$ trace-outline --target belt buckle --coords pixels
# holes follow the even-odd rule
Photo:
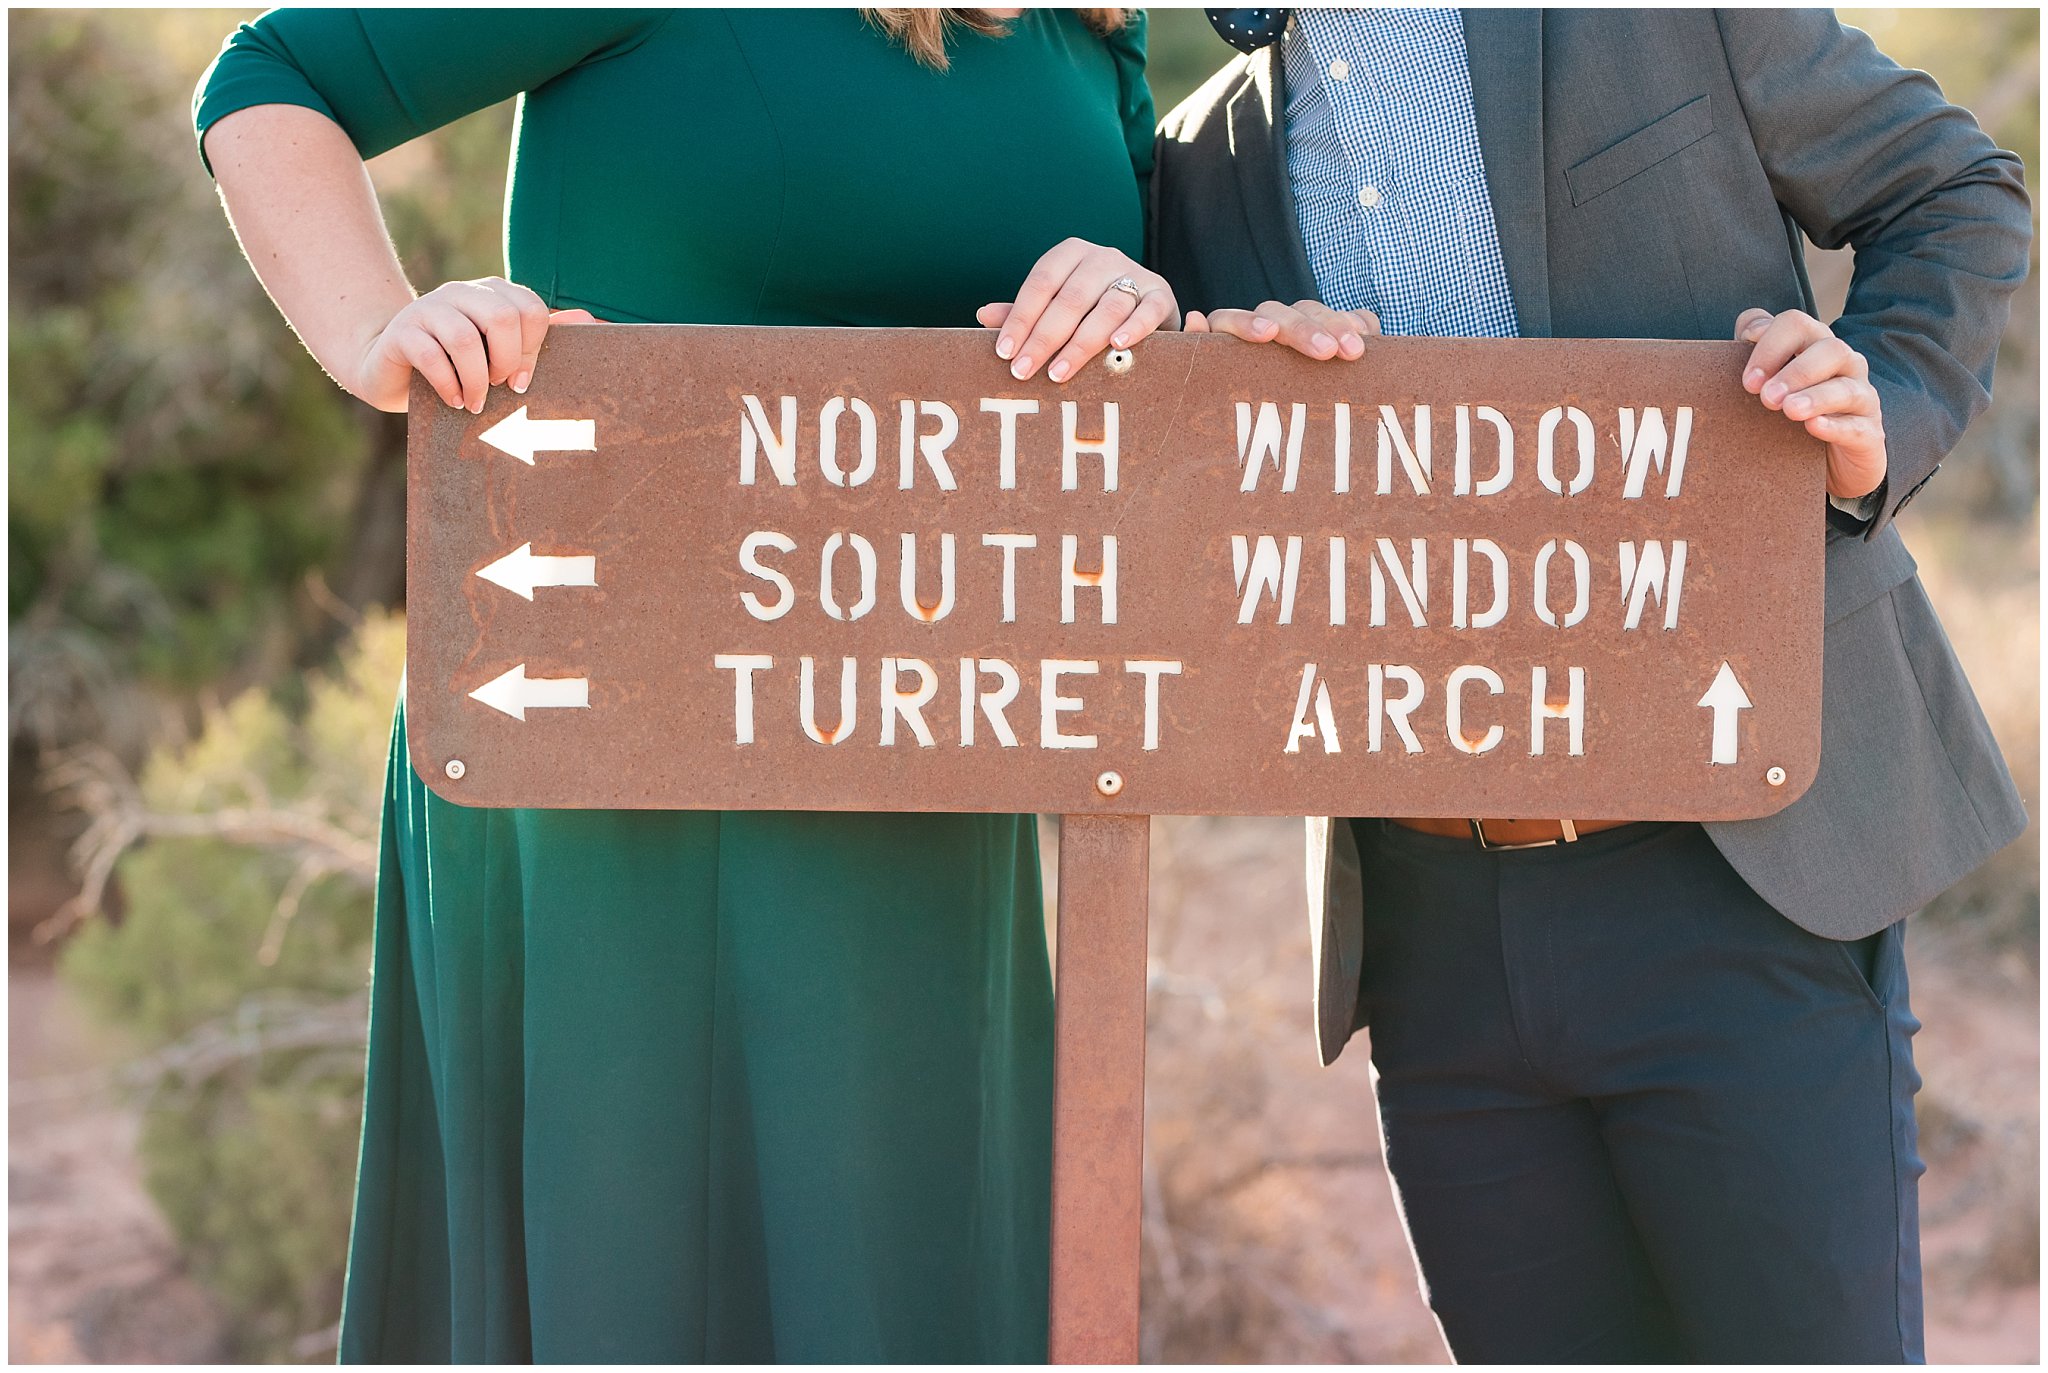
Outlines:
[[[1490,843],[1484,834],[1483,821],[1476,819],[1468,819],[1474,839],[1482,851],[1513,851],[1555,846],[1560,844],[1577,842],[1578,837],[1574,823],[1568,819],[1558,820],[1562,832],[1560,838],[1518,843]]]

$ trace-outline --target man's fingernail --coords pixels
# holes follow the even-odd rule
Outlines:
[[[1312,336],[1311,345],[1318,350],[1333,349],[1337,346],[1334,338],[1324,332],[1317,332]]]
[[[1011,371],[1014,378],[1021,380],[1028,376],[1033,366],[1033,360],[1027,355],[1018,358],[1012,366]]]
[[[1364,346],[1362,340],[1354,335],[1348,335],[1341,341],[1341,349],[1347,357],[1356,358],[1362,354]]]
[[[1765,386],[1761,394],[1762,398],[1767,404],[1778,404],[1788,393],[1789,388],[1784,383],[1774,380]]]
[[[1256,317],[1253,322],[1254,331],[1262,334],[1276,331],[1278,327],[1277,323],[1264,317]]]
[[[1070,371],[1069,364],[1062,360],[1054,362],[1048,370],[1048,378],[1056,383],[1064,380]]]
[[[997,354],[1000,359],[1009,360],[1016,351],[1016,342],[1008,336],[999,337],[996,347]]]
[[[510,384],[515,393],[524,394],[530,384],[531,372],[523,370],[515,375]]]
[[[1119,333],[1113,337],[1112,342],[1117,348],[1123,348],[1128,346],[1130,336],[1126,333]]]
[[[1751,368],[1746,371],[1743,378],[1745,386],[1759,386],[1763,380],[1764,374],[1761,368]]]
[[[1785,403],[1784,412],[1787,416],[1797,419],[1806,417],[1812,408],[1811,402],[1802,397],[1794,397]]]

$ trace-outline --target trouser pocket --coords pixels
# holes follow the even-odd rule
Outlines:
[[[1830,941],[1859,989],[1878,1008],[1888,1007],[1899,980],[1894,965],[1900,958],[1904,924],[1900,921],[1863,938],[1844,941]]]

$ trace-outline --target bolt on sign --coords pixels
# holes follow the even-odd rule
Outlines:
[[[475,805],[1155,813],[1477,815],[1729,819],[1770,814],[1803,793],[1818,766],[1824,468],[1821,445],[1740,389],[1745,344],[1644,341],[1373,339],[1357,362],[1320,362],[1222,337],[1163,335],[1097,361],[1066,386],[1012,380],[985,332],[591,325],[553,330],[526,396],[496,390],[481,417],[447,408],[416,380],[410,450],[408,713],[415,767],[446,798]]]

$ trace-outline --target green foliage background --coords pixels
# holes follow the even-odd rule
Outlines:
[[[242,257],[197,155],[189,114],[192,88],[226,34],[255,11],[42,11],[10,14],[9,578],[10,810],[16,833],[68,839],[83,821],[51,814],[46,775],[82,747],[141,771],[139,804],[154,816],[203,817],[234,809],[319,817],[371,845],[403,640],[403,425],[346,397],[292,338]],[[190,1262],[221,1300],[239,1358],[331,1357],[359,1119],[371,891],[364,871],[332,872],[310,883],[288,922],[279,916],[306,856],[292,843],[198,836],[152,839],[121,858],[111,894],[118,920],[90,923],[63,948],[61,971],[143,1055],[130,1075],[146,1103],[141,1147],[149,1185]],[[378,161],[373,174],[410,278],[427,283],[501,270],[500,215],[512,107],[483,111]]]
[[[147,1183],[196,1271],[223,1300],[239,1355],[267,1360],[295,1352],[302,1336],[331,1324],[339,1304],[362,1079],[365,969],[370,958],[372,867],[366,861],[314,879],[294,910],[279,903],[305,858],[288,844],[254,845],[221,837],[162,838],[128,852],[118,870],[128,902],[122,922],[89,924],[64,949],[62,971],[96,1008],[154,1051],[134,1076],[147,1101],[141,1145]],[[287,712],[273,695],[255,687],[208,714],[196,741],[154,755],[140,781],[141,802],[155,814],[207,816],[283,811],[333,826],[373,852],[391,702],[404,659],[403,620],[380,611],[364,621],[334,674],[313,678],[302,710]]]
[[[239,13],[44,10],[13,13],[9,27],[10,110],[9,491],[10,742],[20,763],[39,750],[94,738],[134,757],[206,692],[276,681],[330,653],[339,634],[332,607],[397,603],[402,597],[402,421],[351,402],[293,342],[236,247],[195,151],[188,106],[196,78]],[[379,164],[378,179],[393,230],[414,279],[428,282],[498,270],[498,218],[511,113],[508,105],[472,117]]]
[[[139,803],[154,816],[203,817],[235,810],[309,817],[373,843],[390,709],[401,663],[403,528],[403,425],[344,396],[291,338],[239,254],[192,144],[189,93],[228,29],[254,11],[34,11],[10,14],[9,589],[11,812],[19,829],[60,834],[41,781],[52,759],[90,744],[140,772]],[[369,875],[343,864],[307,882],[303,845],[220,835],[157,837],[120,859],[112,919],[89,924],[65,948],[63,972],[138,1048],[149,1184],[191,1261],[232,1315],[239,1356],[322,1358],[338,1304],[361,1085],[361,1020],[370,928]],[[416,285],[501,271],[500,221],[511,106],[481,112],[372,164],[391,230]],[[2038,14],[2035,10],[1846,11],[1900,59],[1928,67],[2032,168],[2038,157]],[[2001,404],[1921,508],[1958,503],[1988,517],[2030,519],[2036,502],[2037,313],[2031,298],[2017,311],[2001,372]],[[1163,114],[1231,56],[1195,10],[1153,12],[1151,82]]]

